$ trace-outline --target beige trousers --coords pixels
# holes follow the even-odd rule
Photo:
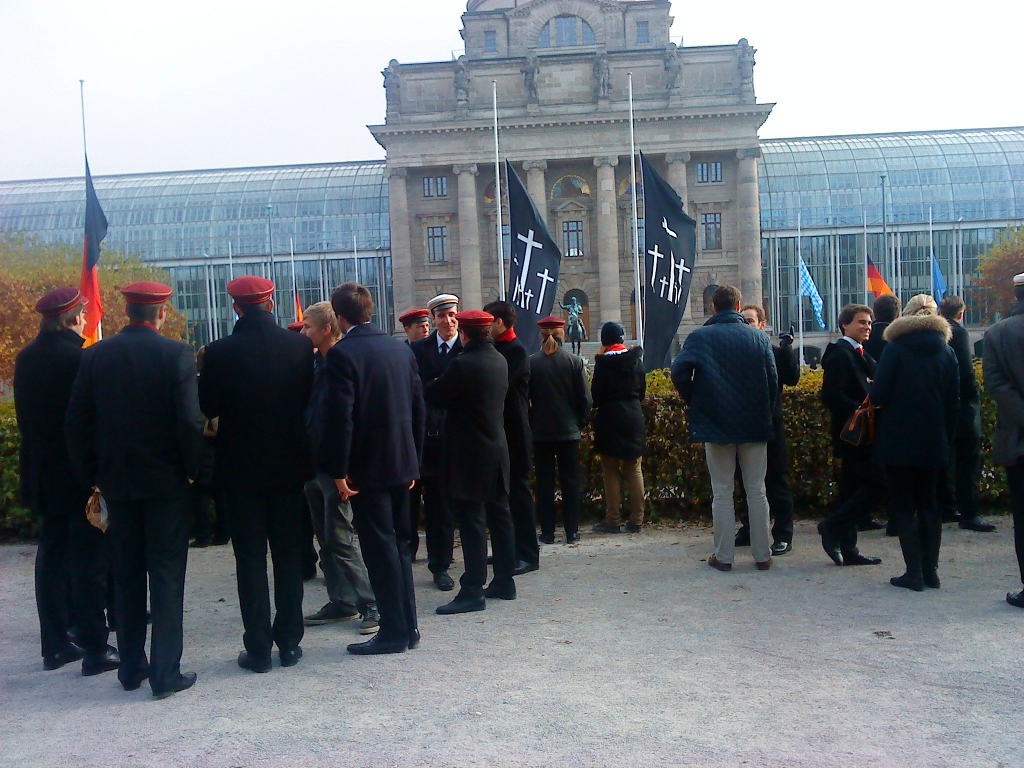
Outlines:
[[[624,472],[626,476],[630,516],[629,521],[636,525],[643,525],[645,505],[644,492],[644,484],[641,466],[641,458],[624,459],[601,455],[606,513],[605,522],[611,525],[618,525],[620,521],[620,509],[622,498],[620,478],[620,472]]]
[[[749,514],[751,549],[755,562],[766,562],[771,558],[770,543],[770,518],[765,486],[767,460],[766,443],[724,444],[705,443],[705,449],[713,492],[712,508],[714,528],[715,558],[723,564],[733,564],[735,552],[735,515],[734,496],[736,463],[738,459],[747,499]]]

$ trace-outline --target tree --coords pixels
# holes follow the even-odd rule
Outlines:
[[[981,276],[973,282],[972,296],[977,307],[986,307],[986,320],[993,321],[1003,314],[1013,303],[1013,277],[1017,274],[1024,273],[1024,227],[1011,227],[1006,230],[989,251],[982,255],[980,261]]]
[[[0,392],[9,391],[13,378],[14,360],[17,354],[38,332],[39,316],[33,308],[37,299],[49,290],[68,285],[77,286],[80,282],[82,258],[81,247],[64,243],[46,243],[23,233],[0,232]],[[141,280],[152,280],[167,283],[170,278],[166,270],[147,264],[136,257],[105,248],[99,264],[100,279],[105,315],[103,323],[104,335],[112,335],[127,324],[120,287]],[[186,317],[172,309],[161,333],[175,339],[185,339],[187,327]]]

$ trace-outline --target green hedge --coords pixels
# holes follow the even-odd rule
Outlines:
[[[712,493],[702,446],[688,442],[688,426],[682,405],[665,370],[651,373],[648,378],[648,395],[644,407],[648,431],[648,451],[642,462],[649,509],[655,517],[667,520],[709,518]],[[818,398],[822,375],[820,371],[804,372],[799,386],[785,389],[783,401],[793,465],[792,479],[797,510],[805,515],[816,516],[832,504],[835,487],[835,468],[832,460],[828,415]],[[27,511],[18,505],[18,438],[13,403],[0,401],[0,540],[30,539],[36,531],[35,521]],[[1004,504],[1006,497],[1005,472],[990,462],[990,437],[994,428],[995,408],[987,394],[982,395],[983,444],[982,501],[989,506]],[[581,447],[581,459],[584,469],[584,498],[588,510],[595,514],[603,513],[601,502],[603,490],[599,458],[592,449],[592,435],[586,432]]]

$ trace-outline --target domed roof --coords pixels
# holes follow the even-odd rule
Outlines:
[[[530,0],[468,0],[467,5],[467,12],[483,12],[517,7],[521,5],[525,5]],[[618,2],[632,2],[636,0],[618,0]]]

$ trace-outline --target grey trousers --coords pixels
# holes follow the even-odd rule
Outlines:
[[[734,496],[736,463],[738,459],[748,503],[751,547],[755,562],[765,562],[771,559],[770,542],[770,515],[765,486],[767,459],[766,443],[720,444],[705,443],[706,455],[713,491],[712,507],[714,526],[715,558],[724,564],[733,564],[735,550],[735,515]]]
[[[375,606],[375,598],[369,582],[365,565],[355,535],[351,505],[341,500],[333,479],[323,474],[318,474],[315,480],[306,481],[305,492],[311,515],[314,531],[319,545],[320,562],[324,575],[329,601],[362,613],[370,606]]]

